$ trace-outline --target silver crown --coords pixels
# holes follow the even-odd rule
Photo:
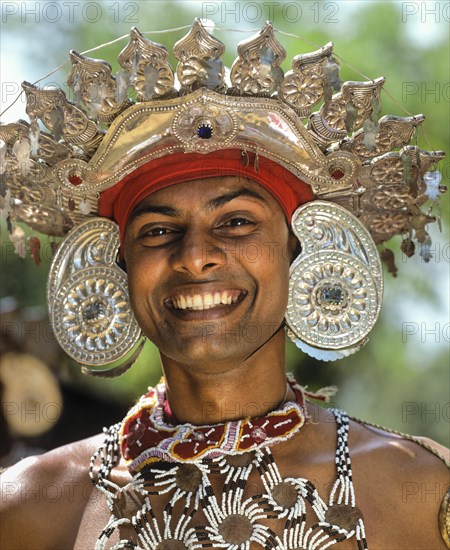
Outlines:
[[[238,45],[238,55],[228,75],[221,59],[225,48],[197,19],[186,36],[174,45],[173,52],[178,61],[175,71],[169,66],[166,47],[146,39],[136,28],[131,29],[130,41],[117,57],[121,68],[115,76],[107,62],[70,52],[72,68],[68,78],[74,101],[69,101],[60,88],[40,88],[26,82],[22,84],[27,100],[26,111],[31,121],[0,125],[1,194],[9,222],[23,222],[36,230],[50,235],[63,236],[73,227],[97,214],[98,194],[152,158],[179,151],[207,152],[225,148],[238,148],[255,152],[279,162],[309,184],[318,198],[335,202],[352,212],[365,224],[376,243],[381,243],[398,234],[404,235],[409,243],[414,235],[420,243],[429,238],[425,227],[435,218],[420,211],[427,199],[436,199],[445,189],[440,183],[436,167],[445,154],[441,151],[430,152],[409,145],[424,117],[379,116],[382,78],[364,82],[341,82],[331,42],[316,51],[294,56],[290,70],[284,73],[281,67],[287,53],[275,37],[272,23],[267,23],[260,32]],[[41,131],[38,120],[47,128],[48,132]]]

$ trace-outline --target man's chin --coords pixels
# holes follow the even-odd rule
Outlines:
[[[224,371],[226,365],[233,363],[237,365],[241,364],[254,351],[254,346],[244,345],[232,334],[222,334],[215,337],[208,333],[208,336],[204,335],[190,338],[175,338],[170,342],[158,343],[157,346],[162,354],[173,361],[191,367],[196,372],[212,373],[213,371],[218,373]]]
[[[209,322],[190,325],[189,330],[175,331],[170,331],[172,336],[168,336],[169,332],[154,342],[163,355],[181,364],[190,365],[198,371],[203,364],[206,372],[211,372],[211,368],[217,369],[217,372],[221,372],[221,365],[228,365],[232,363],[239,365],[271,339],[280,327],[280,322],[273,325],[269,323],[237,323]]]

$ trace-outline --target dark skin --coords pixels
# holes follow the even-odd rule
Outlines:
[[[249,410],[256,403],[261,404],[256,416],[260,416],[277,406],[284,398],[286,390],[284,370],[284,332],[281,328],[286,307],[289,264],[297,243],[290,234],[282,211],[270,194],[254,182],[228,177],[195,182],[178,187],[176,194],[170,187],[152,195],[143,201],[128,224],[124,246],[132,306],[136,317],[145,334],[159,349],[168,386],[168,396],[175,415],[180,421],[198,424],[219,422],[229,419],[228,410]],[[240,292],[237,303],[199,311],[174,309],[169,298],[180,295],[190,296],[220,293],[227,291]],[[208,419],[204,418],[198,403],[208,404]],[[155,213],[149,210],[167,211],[168,204],[174,210],[169,214]],[[281,292],[272,292],[275,285]]]
[[[297,243],[290,233],[281,209],[273,197],[256,183],[228,177],[187,183],[155,192],[139,205],[141,213],[133,217],[127,227],[124,248],[133,310],[144,332],[160,349],[170,405],[177,419],[197,424],[218,422],[250,414],[259,416],[279,405],[286,397],[284,366],[284,331],[280,330],[286,305],[289,262],[295,257]],[[441,460],[415,443],[352,421],[349,436],[357,503],[364,515],[369,549],[437,549],[446,547],[439,533],[437,520],[440,503],[448,485],[448,471]],[[21,462],[2,475],[2,523],[0,531],[1,549],[91,549],[109,518],[106,500],[89,482],[87,466],[89,459],[103,439],[101,435]],[[310,403],[308,410],[310,420],[293,439],[272,448],[282,476],[306,477],[315,483],[320,494],[326,499],[336,476],[334,457],[336,445],[336,426],[332,415]],[[175,307],[179,296],[212,295],[217,291],[229,291],[237,301],[214,308],[190,310]],[[121,462],[112,472],[112,480],[123,486],[131,477]],[[353,539],[334,545],[340,549],[354,549],[357,545]],[[157,496],[152,502],[156,512],[162,508]]]

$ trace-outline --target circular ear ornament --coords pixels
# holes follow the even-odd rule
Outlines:
[[[292,217],[292,229],[301,243],[302,251],[291,266],[290,271],[288,306],[285,317],[289,336],[298,347],[311,356],[324,361],[335,360],[348,356],[360,349],[364,344],[380,313],[383,290],[382,266],[376,246],[368,231],[356,217],[337,204],[323,201],[314,201],[297,208]]]
[[[47,290],[47,298],[50,319],[57,339],[60,345],[67,354],[82,365],[83,373],[95,376],[111,377],[120,375],[133,365],[143,347],[144,339],[132,312],[129,300],[126,274],[115,264],[120,241],[118,226],[113,222],[104,218],[95,218],[81,224],[69,233],[59,246],[50,268]]]

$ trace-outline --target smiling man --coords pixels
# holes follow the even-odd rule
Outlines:
[[[271,194],[255,182],[235,176],[223,176],[194,181],[156,192],[145,199],[130,216],[125,235],[124,246],[132,307],[139,325],[160,351],[165,369],[169,397],[173,392],[172,411],[176,418],[199,424],[224,421],[230,410],[248,411],[251,404],[260,404],[260,416],[283,401],[286,390],[284,367],[284,332],[282,328],[287,302],[289,263],[288,251],[293,258],[295,240],[289,232],[284,213]],[[250,251],[260,251],[256,262]],[[272,242],[275,234],[279,240],[276,247]]]
[[[206,373],[225,373],[230,361],[248,357],[265,344],[282,325],[287,303],[289,260],[286,254],[289,232],[284,215],[273,197],[256,183],[233,176],[226,176],[193,181],[176,189],[168,188],[152,194],[133,212],[127,225],[124,243],[124,254],[131,291],[130,296],[136,318],[146,334],[156,345],[167,360],[190,363],[191,368]],[[254,341],[244,338],[244,328],[253,326],[260,328]],[[280,241],[276,247],[271,242],[275,234]],[[291,238],[291,259],[295,244]],[[257,261],[251,255],[258,251]],[[274,285],[280,292],[273,292]],[[213,325],[208,332],[208,323]]]
[[[383,431],[347,417],[344,411],[321,409],[310,398],[328,399],[327,392],[311,394],[285,374],[285,331],[303,351],[327,361],[348,356],[363,346],[381,308],[382,284],[381,263],[372,236],[380,242],[405,230],[405,223],[423,232],[426,219],[418,208],[418,192],[424,199],[423,172],[440,156],[405,146],[401,153],[385,151],[386,139],[373,144],[360,131],[344,142],[347,126],[361,125],[372,116],[382,82],[346,83],[367,98],[354,105],[358,120],[336,120],[340,100],[350,110],[348,97],[334,96],[334,115],[328,98],[319,117],[312,115],[307,130],[301,120],[318,99],[292,99],[292,87],[301,92],[295,71],[284,77],[279,66],[284,54],[269,25],[239,47],[240,56],[233,67],[227,96],[220,59],[223,48],[197,21],[189,34],[175,45],[180,89],[176,95],[162,49],[133,30],[131,41],[118,58],[138,96],[136,104],[107,94],[95,108],[98,123],[111,124],[105,135],[77,137],[72,157],[58,158],[47,175],[56,178],[64,202],[47,206],[41,227],[54,232],[60,219],[62,234],[74,225],[58,249],[50,271],[48,297],[51,318],[62,347],[92,375],[112,376],[131,366],[141,348],[142,335],[152,341],[160,351],[164,379],[142,397],[123,420],[95,437],[19,463],[2,474],[2,549],[123,548],[173,550],[205,548],[254,549],[397,548],[436,549],[448,546],[448,472],[441,448],[435,443]],[[103,78],[111,86],[106,65],[73,53],[70,80],[89,104],[93,97],[91,85]],[[333,68],[330,46],[296,60],[329,87]],[[52,124],[57,114],[31,86],[25,85],[33,114]],[[6,153],[12,168],[25,140],[19,124],[8,127],[4,134],[19,137]],[[417,119],[388,119],[390,134],[412,135]],[[380,181],[387,160],[402,172],[397,186]],[[404,184],[405,157],[422,160],[405,178],[415,178],[415,186]],[[396,212],[381,200],[385,193],[404,198]],[[29,221],[25,195],[13,215]],[[64,117],[82,116],[72,104],[62,102]],[[69,144],[72,130],[59,125]],[[80,212],[74,213],[73,196],[78,196]],[[80,158],[79,143],[85,143],[86,157]],[[381,119],[377,136],[384,132]]]

